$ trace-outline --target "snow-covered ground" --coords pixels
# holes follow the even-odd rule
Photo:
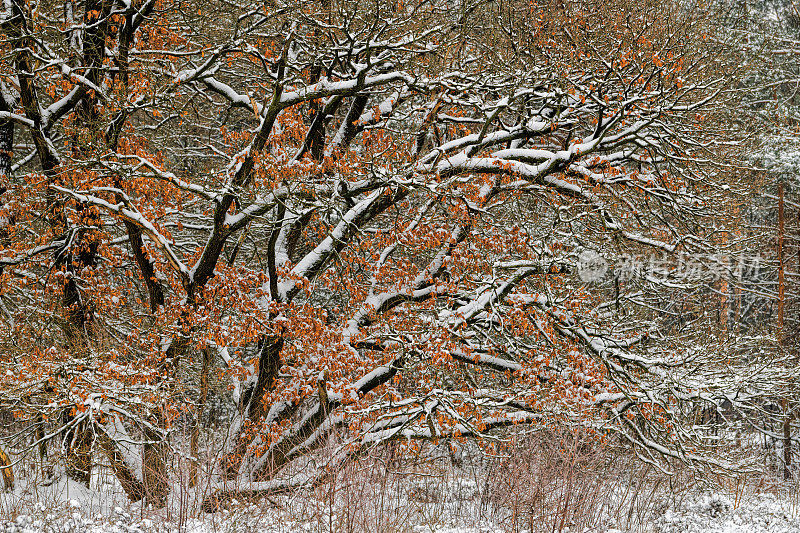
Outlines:
[[[532,441],[507,455],[491,455],[472,445],[433,447],[417,457],[394,462],[379,453],[349,465],[338,476],[313,491],[300,491],[247,502],[230,502],[229,508],[210,514],[203,513],[201,504],[208,495],[209,482],[191,488],[178,467],[172,479],[171,496],[165,508],[153,510],[140,503],[130,504],[107,465],[94,469],[90,489],[68,479],[61,470],[55,481],[43,484],[38,468],[21,468],[13,491],[0,492],[0,533],[363,533],[533,533],[538,531],[580,533],[800,533],[800,484],[762,476],[717,480],[731,490],[713,489],[689,471],[668,478],[624,454],[612,455],[603,449],[595,457],[587,452],[574,464],[540,442]]]
[[[800,532],[800,503],[792,498],[779,499],[775,495],[762,493],[743,498],[738,503],[733,499],[720,494],[710,494],[689,496],[680,506],[668,509],[653,521],[653,531],[660,533],[791,533]]]
[[[176,500],[168,510],[152,511],[125,504],[112,494],[87,489],[62,480],[47,487],[37,487],[36,503],[21,500],[23,489],[0,497],[0,511],[8,515],[0,521],[0,533],[246,533],[253,532],[276,533],[314,533],[346,531],[367,531],[423,533],[494,533],[539,531],[538,522],[527,520],[522,523],[499,519],[503,514],[488,514],[480,508],[478,489],[472,481],[448,482],[437,490],[433,484],[410,484],[411,489],[399,500],[389,495],[386,505],[408,505],[409,500],[415,502],[415,512],[403,517],[387,509],[385,515],[373,514],[376,523],[370,524],[363,520],[343,521],[341,506],[333,512],[319,496],[285,496],[213,514],[189,516],[189,508]],[[736,497],[718,492],[695,492],[650,506],[650,515],[635,529],[613,527],[614,517],[604,517],[601,524],[588,528],[565,525],[559,530],[572,533],[625,533],[637,531],[659,533],[800,533],[800,502],[797,495],[779,497],[765,492]],[[375,494],[364,493],[370,501],[354,501],[349,505],[362,506],[374,503]]]

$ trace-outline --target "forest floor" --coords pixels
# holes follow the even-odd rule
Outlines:
[[[108,467],[96,467],[89,489],[61,474],[51,481],[43,483],[38,465],[19,466],[14,489],[0,493],[0,533],[449,533],[800,533],[800,475],[789,481],[781,480],[774,453],[752,445],[744,451],[762,460],[762,473],[723,476],[713,471],[674,470],[671,476],[632,457],[628,450],[601,446],[586,446],[564,435],[540,434],[498,451],[467,444],[443,443],[405,454],[382,448],[347,466],[335,477],[312,491],[302,490],[246,502],[226,499],[227,507],[215,513],[202,513],[202,503],[210,493],[209,482],[189,487],[186,463],[179,461],[172,465],[171,497],[163,509],[149,509],[141,503],[130,503]],[[320,464],[312,460],[285,475],[292,475]],[[201,464],[201,471],[213,471],[214,461]]]
[[[486,501],[472,479],[449,480],[443,486],[406,480],[403,490],[385,485],[380,493],[365,491],[359,495],[347,490],[335,495],[325,491],[281,496],[248,504],[234,502],[233,508],[210,515],[192,511],[194,493],[178,494],[166,509],[152,510],[125,503],[123,494],[100,487],[92,491],[62,479],[47,487],[38,487],[36,495],[20,489],[0,496],[0,533],[284,533],[383,532],[436,533],[490,533],[554,531],[577,533],[800,533],[800,504],[796,490],[786,490],[781,494],[758,492],[733,494],[722,491],[698,490],[684,491],[680,494],[663,491],[649,491],[636,503],[629,488],[597,496],[602,505],[568,511],[555,507],[546,516],[517,512],[508,506]],[[579,511],[592,516],[578,516]]]

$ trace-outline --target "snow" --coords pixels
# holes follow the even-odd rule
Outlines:
[[[31,120],[21,115],[5,111],[0,111],[0,119],[10,119],[21,124],[25,125],[29,127],[34,127],[34,122]]]
[[[0,21],[7,21],[12,17],[13,13],[13,6],[10,0],[3,0],[3,11],[1,16],[0,14]]]
[[[204,76],[201,81],[214,91],[228,99],[233,105],[247,108],[259,117],[263,114],[264,108],[254,99],[249,94],[243,95],[236,92],[233,88],[226,84],[217,80],[212,76]]]
[[[293,533],[338,531],[342,524],[336,513],[354,513],[369,508],[386,496],[372,493],[387,489],[379,484],[365,486],[358,490],[358,500],[342,501],[334,512],[325,507],[330,501],[323,490],[320,494],[302,493],[245,505],[241,503],[213,514],[192,513],[185,508],[156,511],[127,503],[102,480],[102,476],[94,476],[92,491],[62,477],[48,487],[21,484],[11,493],[0,493],[0,533],[167,533],[178,532],[199,533],[236,532]],[[769,492],[746,492],[697,491],[671,494],[653,490],[649,499],[650,506],[639,527],[627,529],[611,514],[597,515],[595,527],[587,528],[565,525],[560,531],[574,533],[787,533],[800,532],[800,520],[796,489],[785,491],[781,497]],[[405,478],[387,498],[395,508],[373,509],[400,527],[385,530],[427,533],[497,533],[511,531],[529,532],[526,522],[515,528],[500,513],[487,511],[486,486],[466,469],[444,478],[430,471]],[[608,491],[609,510],[630,495],[631,488],[619,483],[613,486],[603,485]],[[186,506],[186,501],[176,498],[173,503]],[[464,450],[457,450],[455,454],[462,458]]]
[[[403,81],[411,83],[415,80],[405,72],[400,71],[370,76],[365,76],[362,83],[358,78],[348,80],[333,82],[329,80],[325,77],[321,78],[319,82],[297,90],[284,92],[280,98],[280,102],[283,107],[287,107],[302,101],[317,98],[338,94],[345,94],[361,88],[366,88],[378,85],[382,85],[390,83],[394,81]]]
[[[395,91],[392,95],[381,102],[377,107],[378,115],[375,114],[375,109],[369,110],[362,114],[358,121],[362,124],[367,124],[372,123],[381,117],[390,114],[400,97],[400,92]],[[345,124],[343,124],[333,143],[338,145],[337,141],[343,133]]]
[[[717,493],[696,495],[674,509],[669,509],[654,521],[654,531],[660,533],[784,533],[800,531],[800,517],[798,517],[796,502],[784,501],[771,494],[759,494],[744,498],[737,503],[736,499]]]

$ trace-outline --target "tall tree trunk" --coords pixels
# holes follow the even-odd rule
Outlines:
[[[97,262],[99,247],[97,230],[89,229],[80,232],[71,247],[64,255],[66,279],[62,295],[62,307],[66,315],[65,334],[68,347],[76,357],[88,360],[91,356],[89,342],[92,313],[90,305],[81,294],[78,284],[78,279],[85,268],[93,268]],[[113,2],[109,0],[86,0],[84,13],[83,64],[86,78],[96,86],[100,81],[100,67],[105,57],[105,42],[109,27],[109,15]],[[89,487],[92,467],[92,448],[95,438],[92,420],[75,426],[72,442],[74,446],[67,446],[67,474]],[[79,125],[92,132],[92,138],[102,136],[97,121],[98,114],[97,110],[98,96],[89,90],[77,104],[75,110]],[[99,209],[78,203],[76,207],[81,216],[79,223],[83,228],[99,228],[102,224]],[[72,150],[79,160],[91,156],[91,149],[76,133],[73,137]]]
[[[785,230],[784,189],[784,185],[781,181],[778,185],[778,223],[777,252],[779,265],[778,278],[777,336],[780,347],[783,348],[784,332],[785,286],[785,269],[784,252]],[[784,480],[788,480],[791,476],[791,462],[792,458],[791,445],[791,426],[792,416],[791,411],[792,407],[787,399],[783,401],[784,418],[783,425]]]
[[[778,298],[777,321],[777,335],[779,343],[783,345],[784,327],[785,295],[785,269],[784,252],[785,230],[784,190],[784,183],[778,183],[778,225],[777,248],[777,253],[779,265],[778,276]]]
[[[66,234],[70,231],[78,231],[73,240],[56,254],[54,268],[63,267],[65,272],[60,305],[64,320],[63,325],[65,348],[73,353],[78,360],[88,358],[89,350],[87,323],[91,315],[79,289],[77,278],[84,268],[93,266],[96,260],[97,242],[92,239],[92,230],[72,228],[61,208],[63,204],[52,189],[48,189],[48,211],[46,218],[55,234]],[[59,180],[58,171],[60,163],[45,132],[41,129],[43,108],[38,97],[33,51],[37,48],[33,34],[27,26],[27,18],[22,4],[11,2],[14,23],[3,28],[5,32],[17,41],[15,59],[20,102],[27,118],[37,126],[30,130],[42,170],[49,184],[56,184]],[[96,85],[99,78],[99,69],[105,57],[105,40],[110,21],[108,15],[112,5],[111,0],[104,0],[101,11],[95,9],[97,0],[87,0],[85,12],[84,65],[87,79]],[[91,476],[93,434],[90,423],[81,423],[70,428],[64,439],[67,475],[88,487]],[[77,108],[81,125],[90,129],[98,129],[93,112],[97,97],[84,92]],[[83,208],[81,226],[91,227],[99,224],[100,218],[95,208]],[[62,414],[62,423],[69,424],[74,418],[69,408]],[[76,138],[73,147],[76,152],[85,151],[81,140]],[[0,135],[7,142],[13,142],[13,137],[7,132]],[[0,164],[10,170],[10,160]]]

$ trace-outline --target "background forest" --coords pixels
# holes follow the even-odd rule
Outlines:
[[[262,2],[219,0],[4,0],[0,10],[0,461],[7,490],[66,484],[122,494],[142,509],[181,508],[180,517],[340,485],[365,469],[400,471],[443,452],[454,465],[505,458],[490,469],[516,479],[532,465],[554,467],[557,482],[580,483],[562,474],[612,462],[626,475],[646,469],[648,488],[682,479],[718,484],[779,478],[796,483],[800,358],[800,7],[790,2],[704,2],[605,0],[266,0]],[[518,530],[524,527],[500,483],[491,490]],[[554,518],[547,531],[568,526]]]

